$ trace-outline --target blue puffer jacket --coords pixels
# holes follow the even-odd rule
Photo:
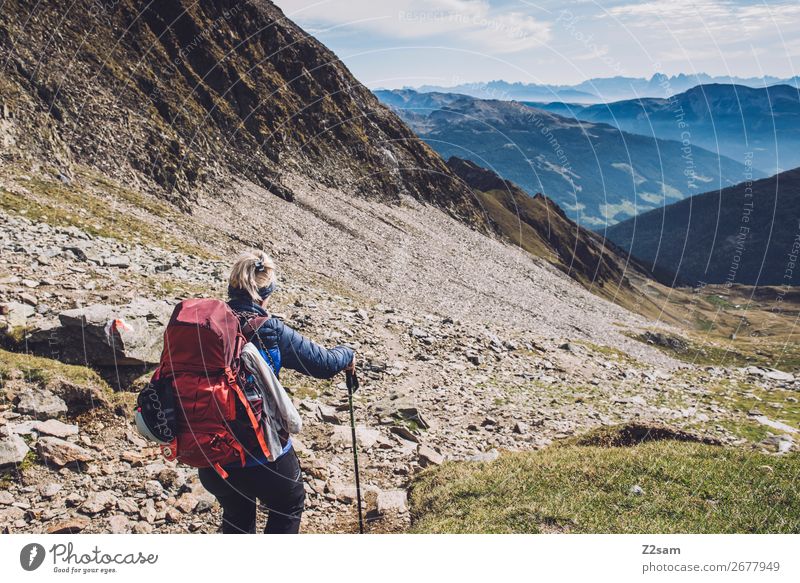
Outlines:
[[[306,338],[285,324],[279,318],[271,317],[257,330],[260,341],[258,348],[278,377],[283,366],[313,377],[323,379],[331,378],[348,366],[354,357],[353,350],[343,346],[327,349]],[[255,316],[268,316],[267,312],[248,298],[231,298],[228,303],[234,311],[240,314],[251,314]],[[252,467],[269,463],[261,453],[259,457],[248,455],[245,467]],[[293,447],[289,439],[280,456],[284,455]]]
[[[349,365],[354,355],[352,349],[343,346],[327,349],[313,342],[291,328],[278,318],[272,317],[259,328],[258,334],[263,345],[258,348],[267,350],[271,358],[274,371],[278,375],[282,366],[316,378],[330,379]],[[251,301],[236,298],[229,301],[231,308],[238,313],[251,313],[258,316],[268,316],[267,312]]]

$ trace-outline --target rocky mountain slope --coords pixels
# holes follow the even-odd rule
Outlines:
[[[444,157],[457,156],[491,169],[518,185],[531,195],[541,192],[556,201],[573,220],[586,227],[598,229],[671,201],[702,192],[717,185],[726,186],[739,182],[750,172],[760,175],[740,162],[716,155],[701,148],[690,146],[687,153],[681,143],[628,133],[605,124],[585,122],[557,115],[513,101],[481,100],[466,96],[421,94],[408,90],[389,92],[377,91],[379,98],[393,107],[418,134]]]
[[[710,84],[698,86],[667,98],[642,98],[588,106],[565,103],[531,103],[548,111],[596,123],[607,123],[628,132],[672,140],[688,139],[693,144],[738,161],[749,160],[753,166],[770,175],[780,171],[800,166],[800,132],[800,90],[796,86],[778,85],[767,87],[751,87],[727,84]]]
[[[534,255],[545,259],[591,291],[620,303],[626,293],[635,293],[631,280],[649,279],[653,276],[640,264],[626,253],[592,231],[582,228],[569,218],[555,202],[539,193],[532,197],[514,184],[468,160],[452,157],[447,162],[450,169],[475,191],[495,231],[500,233],[510,242],[519,246]]]
[[[679,362],[632,336],[660,328],[586,291],[544,261],[471,230],[440,212],[409,199],[401,206],[354,200],[349,194],[318,186],[301,177],[290,182],[300,204],[290,204],[251,184],[229,193],[245,200],[264,200],[241,238],[267,240],[279,263],[281,285],[272,309],[304,333],[327,344],[347,342],[363,357],[362,388],[357,397],[357,422],[371,531],[395,531],[408,526],[407,491],[420,470],[447,460],[490,460],[501,450],[533,450],[595,427],[636,421],[645,425],[666,423],[723,441],[767,451],[792,451],[796,407],[789,400],[799,386],[793,375],[759,368],[705,368]],[[77,531],[88,532],[214,532],[219,526],[219,508],[201,488],[192,469],[169,463],[137,436],[131,422],[132,392],[112,392],[106,383],[134,390],[146,366],[98,366],[106,381],[84,367],[58,364],[63,339],[39,348],[40,358],[0,350],[4,399],[0,405],[0,465],[4,466],[0,524],[9,532]],[[194,253],[92,234],[76,225],[33,221],[18,213],[4,214],[0,276],[6,323],[22,328],[19,343],[69,323],[62,314],[75,308],[88,316],[98,303],[113,306],[112,315],[128,318],[138,297],[175,303],[182,296],[222,294],[227,261],[241,246],[237,236],[202,241],[216,227],[244,220],[243,210],[203,197],[194,216]],[[287,372],[283,379],[303,414],[305,430],[295,440],[304,466],[308,503],[303,530],[317,533],[355,530],[351,462],[342,381],[315,382]],[[150,322],[152,335],[161,330],[156,312],[130,323]],[[139,214],[154,224],[170,218]],[[347,224],[369,224],[369,230],[354,231]],[[282,217],[264,232],[267,217]],[[136,344],[124,345],[131,355],[140,354]],[[87,317],[91,331],[104,324]],[[318,254],[316,248],[333,249],[337,254]],[[759,416],[750,414],[758,398]]]
[[[668,286],[675,282],[693,285],[708,283],[782,286],[786,288],[797,285],[799,280],[794,266],[800,243],[800,205],[797,194],[800,187],[800,168],[769,178],[699,195],[644,214],[610,227],[607,232],[608,238],[631,253],[657,272]]]
[[[2,153],[6,163],[26,159],[42,163],[66,181],[74,177],[76,162],[140,188],[159,191],[189,210],[199,188],[219,191],[233,176],[247,179],[290,201],[294,195],[281,178],[286,171],[300,172],[324,184],[335,185],[355,194],[396,201],[402,193],[433,203],[469,219],[476,219],[466,192],[450,176],[444,164],[354,78],[334,54],[283,16],[279,9],[266,0],[248,2],[167,0],[145,4],[126,0],[106,4],[80,0],[66,7],[54,1],[36,3],[8,0],[0,13],[0,51],[4,56],[0,73],[0,128],[3,132]]]

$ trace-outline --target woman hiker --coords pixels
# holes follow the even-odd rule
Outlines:
[[[297,456],[292,446],[291,439],[287,437],[281,455],[271,463],[257,449],[247,454],[247,465],[224,467],[229,476],[224,480],[214,468],[200,468],[199,475],[202,485],[216,497],[223,509],[222,533],[255,533],[256,506],[258,499],[269,509],[264,533],[298,533],[304,507],[305,491]],[[342,346],[326,349],[301,335],[275,317],[270,317],[259,329],[255,341],[264,358],[278,376],[282,366],[319,379],[328,379],[343,371],[355,371],[355,356],[352,349]],[[230,273],[228,291],[230,307],[238,314],[243,323],[250,317],[269,315],[266,309],[269,298],[276,288],[275,263],[264,251],[251,250],[242,254],[235,262]]]

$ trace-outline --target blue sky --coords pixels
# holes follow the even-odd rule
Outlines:
[[[800,64],[800,2],[796,0],[576,0],[566,1],[542,0],[274,0],[289,17],[330,47],[362,82],[371,87],[397,87],[427,84],[445,85],[501,79],[533,83],[575,84],[592,77],[630,76],[647,78],[657,71],[669,74],[703,72],[717,75],[790,77],[800,73],[794,63]]]

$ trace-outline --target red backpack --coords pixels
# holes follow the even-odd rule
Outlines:
[[[213,299],[188,299],[177,305],[164,333],[164,344],[160,364],[151,381],[150,390],[161,391],[167,390],[174,402],[174,434],[167,444],[161,441],[162,452],[167,459],[175,459],[193,467],[213,467],[225,479],[228,475],[223,466],[238,463],[245,465],[247,452],[257,455],[269,453],[260,425],[262,409],[260,401],[249,401],[243,389],[245,377],[240,370],[240,354],[247,341],[268,318],[256,317],[241,325],[239,318],[225,302]]]

